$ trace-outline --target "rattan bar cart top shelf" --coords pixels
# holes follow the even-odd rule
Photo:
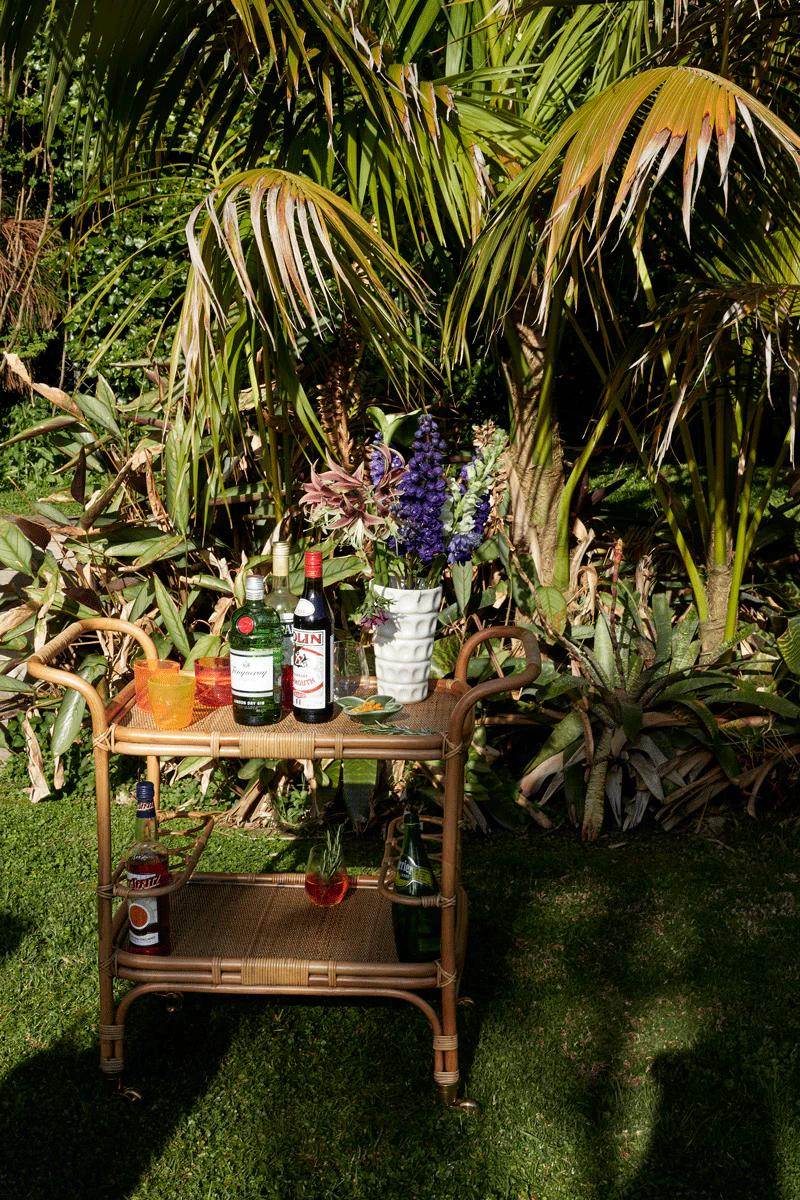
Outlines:
[[[514,626],[485,628],[466,641],[458,657],[453,680],[438,681],[425,701],[405,707],[388,730],[369,731],[341,713],[325,725],[305,726],[288,716],[272,727],[249,729],[235,725],[230,708],[196,713],[190,727],[171,733],[156,728],[151,716],[137,708],[132,682],[106,705],[92,685],[72,671],[53,665],[78,641],[97,632],[135,641],[148,659],[159,657],[152,639],[136,625],[109,617],[76,621],[28,660],[30,677],[79,692],[86,700],[92,718],[97,808],[100,1019],[100,1069],[110,1076],[122,1072],[125,1019],[130,1006],[138,997],[155,992],[198,992],[395,998],[411,1002],[427,1016],[433,1030],[434,1080],[444,1103],[456,1104],[459,1080],[456,998],[466,948],[467,901],[460,883],[460,844],[464,767],[477,704],[481,699],[527,685],[540,673],[538,647],[531,632]],[[111,860],[110,754],[143,756],[158,798],[160,760],[166,757],[339,759],[442,760],[444,769],[443,815],[427,824],[439,881],[439,894],[424,901],[440,910],[441,948],[438,960],[426,963],[398,962],[392,931],[391,904],[401,902],[391,888],[399,834],[397,822],[391,825],[380,876],[360,876],[337,908],[315,908],[306,898],[302,874],[249,875],[200,873],[196,868],[214,822],[201,814],[182,818],[171,895],[172,953],[161,958],[132,952],[128,945],[124,871]],[[469,686],[467,666],[476,648],[488,639],[510,639],[522,644],[525,658],[520,672]]]

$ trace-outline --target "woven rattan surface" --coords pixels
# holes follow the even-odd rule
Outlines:
[[[177,958],[206,959],[219,956],[228,959],[280,958],[362,963],[397,963],[392,927],[391,906],[373,888],[351,889],[341,904],[326,908],[312,906],[302,885],[281,887],[229,881],[209,883],[196,878],[172,898],[171,913],[172,955]]]
[[[236,723],[230,706],[213,710],[195,710],[193,723],[181,731],[158,730],[151,714],[141,711],[131,697],[131,703],[119,715],[114,724],[114,748],[121,752],[141,752],[142,747],[168,747],[172,753],[181,745],[187,752],[260,757],[282,757],[347,756],[348,751],[364,751],[375,745],[375,757],[387,757],[378,747],[378,742],[387,735],[379,730],[374,732],[337,709],[332,720],[318,725],[300,724],[290,713],[274,725],[250,729]],[[454,706],[465,689],[451,681],[440,681],[425,701],[406,706],[392,717],[392,726],[401,728],[425,757],[441,757],[445,752],[445,735]]]

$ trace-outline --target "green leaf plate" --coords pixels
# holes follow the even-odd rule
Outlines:
[[[369,697],[341,696],[336,702],[347,716],[363,724],[383,721],[397,713],[403,708],[402,704],[389,695],[377,695]],[[371,708],[366,711],[361,711],[366,701],[379,702],[380,708]]]

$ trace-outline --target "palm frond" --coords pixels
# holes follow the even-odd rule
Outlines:
[[[635,249],[640,252],[646,222],[643,213],[652,191],[660,183],[676,155],[683,148],[681,215],[687,240],[691,235],[691,213],[711,146],[716,138],[720,183],[726,191],[738,116],[756,143],[756,121],[766,128],[800,167],[800,136],[755,98],[730,81],[689,66],[648,69],[619,82],[587,102],[566,120],[539,159],[520,173],[498,203],[486,229],[470,254],[448,315],[449,336],[463,354],[468,313],[477,301],[479,317],[501,320],[527,288],[534,250],[543,249],[544,265],[540,298],[540,319],[547,311],[556,275],[568,269],[576,280],[583,266],[600,253],[613,228],[621,231],[636,218]],[[564,155],[557,175],[556,163]]]

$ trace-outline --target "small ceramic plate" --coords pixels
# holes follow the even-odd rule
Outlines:
[[[384,695],[365,697],[344,696],[337,699],[340,708],[351,718],[364,724],[386,721],[403,708],[402,704],[390,696]],[[364,711],[364,705],[369,703],[370,707]],[[377,703],[381,707],[373,707]]]

